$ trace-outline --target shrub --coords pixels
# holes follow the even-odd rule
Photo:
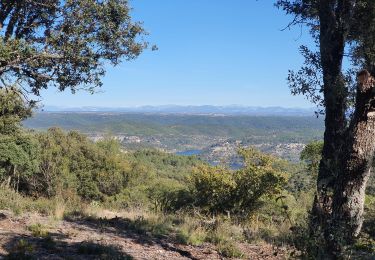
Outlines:
[[[197,167],[191,178],[192,182],[195,201],[195,205],[209,212],[220,213],[225,213],[226,210],[231,210],[233,206],[233,202],[232,198],[235,192],[236,184],[232,172],[222,167],[218,166],[213,167],[206,165],[197,166]]]
[[[24,196],[18,193],[11,189],[7,188],[0,188],[0,209],[8,209],[16,214],[20,214],[24,212],[37,212],[43,214],[50,214],[53,210],[54,206],[54,202],[50,200],[43,198],[34,199],[29,197]]]
[[[202,165],[197,167],[191,178],[192,185],[195,201],[195,205],[211,213],[223,213],[221,214],[233,213],[239,215],[247,216],[262,206],[262,198],[275,198],[283,189],[286,183],[286,174],[273,165],[277,160],[271,156],[263,154],[253,149],[241,149],[240,153],[244,159],[245,163],[245,168],[236,171],[232,171],[226,168],[219,166],[211,167],[213,166]]]
[[[217,245],[217,249],[220,255],[231,258],[241,258],[243,257],[243,253],[240,250],[235,244],[236,243],[225,241],[227,242],[220,243]]]
[[[51,128],[45,133],[40,133],[35,135],[40,147],[38,167],[39,170],[21,179],[21,183],[25,183],[25,187],[22,187],[21,191],[27,194],[38,196],[52,197],[63,193],[67,190],[73,191],[84,199],[89,200],[103,200],[105,196],[112,196],[120,193],[122,189],[126,187],[128,183],[128,176],[130,169],[130,165],[117,145],[112,145],[113,140],[104,140],[98,144],[91,141],[86,137],[74,131],[66,133],[57,128]]]
[[[152,183],[147,190],[148,194],[148,198],[149,198],[152,204],[153,209],[157,211],[159,210],[165,212],[170,212],[178,210],[192,203],[193,199],[189,191],[180,183],[174,180],[168,179],[161,179],[156,182]]]
[[[35,223],[37,224],[33,224],[27,227],[28,230],[31,231],[33,236],[36,237],[44,238],[48,236],[49,234],[49,233],[43,225],[39,223]]]

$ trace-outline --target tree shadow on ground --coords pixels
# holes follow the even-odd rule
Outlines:
[[[198,259],[177,242],[169,226],[162,226],[158,227],[158,224],[152,223],[142,217],[134,220],[116,217],[111,219],[101,218],[95,218],[77,214],[68,216],[63,222],[69,223],[66,230],[46,232],[47,233],[39,232],[37,235],[32,232],[23,234],[10,232],[4,233],[2,248],[6,253],[0,254],[0,259],[16,260],[31,259],[133,259],[133,256],[129,255],[127,250],[114,241],[104,240],[93,240],[96,235],[101,234],[105,237],[110,237],[123,243],[126,240],[131,242],[153,250],[153,246],[165,249],[165,251],[174,252],[182,256],[193,260]],[[69,230],[88,232],[94,234],[93,239],[77,241],[74,231],[72,238]]]
[[[67,236],[55,233],[50,233],[44,237],[35,237],[27,235],[17,235],[10,238],[4,247],[8,252],[8,255],[0,255],[0,258],[10,260],[17,260],[50,259],[101,259],[128,260],[133,259],[133,257],[125,253],[118,247],[111,245],[106,245],[90,241],[76,242],[66,242],[61,240]]]
[[[173,231],[167,227],[150,223],[147,219],[139,218],[133,220],[126,218],[117,217],[108,219],[106,218],[101,218],[87,217],[80,215],[67,217],[65,220],[71,222],[77,225],[86,227],[100,233],[108,233],[120,237],[129,239],[138,244],[151,246],[154,245],[159,245],[165,250],[179,253],[182,256],[192,259],[197,259],[188,251],[182,249],[175,246],[177,242],[171,234]]]

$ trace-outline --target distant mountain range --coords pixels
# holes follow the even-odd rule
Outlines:
[[[191,106],[169,105],[164,105],[162,106],[151,106],[129,107],[92,107],[92,106],[76,107],[45,106],[40,110],[47,112],[117,112],[122,113],[146,113],[169,114],[198,114],[235,115],[242,115],[277,116],[313,116],[315,109],[313,108],[296,108],[274,107],[258,107],[234,105],[228,106],[215,106],[211,105]]]

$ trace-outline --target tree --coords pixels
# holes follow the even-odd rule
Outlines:
[[[55,86],[61,91],[69,88],[73,93],[80,88],[93,92],[95,88],[102,85],[101,78],[105,73],[104,65],[108,63],[115,65],[124,60],[130,60],[137,57],[148,44],[140,38],[146,33],[140,24],[133,22],[129,14],[130,9],[127,0],[19,0],[12,1],[6,0],[0,0],[0,88],[5,88],[11,86],[20,88],[25,96],[31,94],[39,96],[41,89],[51,86]]]
[[[24,176],[28,176],[34,173],[37,169],[38,161],[39,147],[35,139],[32,135],[21,129],[21,121],[31,114],[30,108],[17,90],[11,88],[9,89],[0,89],[0,182],[17,190],[22,186],[22,180]]]
[[[374,98],[375,50],[375,3],[371,0],[293,0],[279,0],[276,5],[295,17],[290,25],[307,25],[317,44],[317,51],[311,51],[306,46],[301,46],[301,51],[305,58],[305,65],[297,72],[290,72],[288,78],[293,94],[303,94],[323,108],[321,112],[325,114],[325,125],[324,142],[317,183],[317,192],[312,210],[311,229],[315,236],[321,234],[324,238],[319,246],[322,250],[320,257],[338,257],[360,232],[363,220],[363,209],[366,184],[370,174],[371,163],[374,155],[375,141],[375,118],[372,111]],[[348,73],[344,73],[343,62],[345,56],[351,57],[352,66]],[[355,71],[360,71],[358,81],[354,80]]]
[[[21,121],[31,115],[31,111],[41,90],[50,87],[55,87],[61,91],[69,89],[73,92],[83,89],[93,92],[102,85],[101,78],[105,73],[105,64],[116,65],[124,60],[133,60],[148,46],[142,37],[146,34],[140,23],[133,22],[130,16],[130,9],[127,0],[0,0],[0,160],[0,177],[19,176],[19,171],[29,172],[33,165],[35,155],[39,154],[34,146],[34,141],[24,134],[20,127]],[[38,142],[48,148],[53,147],[42,152],[42,161],[41,172],[45,178],[41,178],[39,183],[31,183],[32,178],[22,178],[28,181],[25,189],[36,190],[43,190],[49,196],[54,192],[54,176],[66,170],[66,163],[53,156],[60,149],[47,134],[45,142]],[[96,174],[104,181],[97,186],[97,194],[92,195],[116,193],[122,183],[122,173],[117,175],[118,180],[114,180],[110,174],[112,169],[105,169],[99,168],[103,171]],[[92,176],[83,169],[76,167],[82,172],[81,193],[85,193],[85,184],[92,185]],[[117,168],[117,159],[113,158],[112,163],[105,161],[108,167]],[[71,138],[75,139],[76,135],[72,134]]]
[[[31,108],[25,101],[22,96],[20,92],[13,88],[9,88],[5,89],[0,89],[0,135],[13,135],[21,131],[21,121],[25,119],[31,115]]]
[[[319,166],[321,158],[321,155],[323,147],[323,142],[321,141],[313,141],[308,144],[305,147],[302,151],[300,155],[300,157],[301,161],[305,161],[307,165],[307,169],[308,173],[315,176],[318,172],[319,170]]]

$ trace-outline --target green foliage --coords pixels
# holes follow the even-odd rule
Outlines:
[[[110,63],[115,65],[124,60],[130,60],[136,58],[147,45],[140,37],[146,33],[139,23],[133,22],[130,16],[130,8],[126,0],[99,1],[95,0],[63,1],[50,0],[24,1],[9,1],[1,0],[0,5],[0,23],[2,28],[0,32],[0,76],[3,87],[19,84],[26,88],[25,94],[32,93],[39,96],[41,89],[54,85],[61,91],[67,88],[73,92],[80,88],[85,87],[92,92],[94,87],[101,86],[101,78],[105,73],[104,64]]]
[[[144,182],[147,180],[158,179],[163,178],[175,180],[182,183],[186,182],[186,179],[190,174],[194,166],[201,163],[196,158],[187,156],[178,156],[176,155],[158,151],[156,150],[147,149],[145,150],[140,150],[129,154],[127,158],[129,159],[132,164],[132,179],[136,182]]]
[[[51,197],[71,193],[78,194],[81,198],[89,200],[101,200],[106,196],[112,196],[120,193],[127,185],[131,167],[118,145],[114,145],[113,140],[104,140],[97,145],[84,136],[74,131],[66,133],[56,128],[51,128],[45,133],[32,134],[20,132],[17,136],[5,135],[0,135],[0,181],[28,195]]]
[[[192,222],[194,223],[184,223],[179,229],[176,236],[176,240],[180,243],[182,244],[198,246],[203,244],[207,239],[208,233],[207,235],[207,230],[203,227],[198,224],[200,223],[196,223]]]
[[[73,131],[66,134],[58,128],[52,128],[45,133],[41,133],[37,135],[41,148],[41,156],[40,171],[32,176],[28,182],[30,185],[29,192],[51,197],[61,193],[66,190],[72,190],[84,199],[93,200],[99,200],[106,196],[111,196],[119,193],[127,185],[129,168],[129,164],[123,156],[118,146],[112,146],[112,140],[102,141],[99,145],[88,140],[85,136]]]
[[[316,176],[317,176],[323,148],[323,141],[313,141],[305,146],[304,150],[301,153],[300,157],[301,161],[304,161],[307,165],[307,169],[309,174]]]
[[[289,172],[293,173],[289,179],[288,190],[295,193],[308,193],[315,190],[316,184],[319,168],[323,146],[323,141],[312,141],[306,145],[302,152],[301,151],[300,157],[301,163],[297,169]]]
[[[39,146],[32,134],[25,132],[21,127],[21,120],[22,120],[31,115],[30,107],[27,106],[26,101],[22,98],[20,93],[14,88],[0,89],[0,182],[17,190],[23,185],[22,180],[26,177],[32,175],[37,170],[38,162]]]
[[[193,187],[194,195],[195,201],[196,199],[195,205],[202,208],[208,212],[225,213],[225,211],[231,211],[233,207],[233,202],[232,198],[235,192],[236,184],[231,171],[227,169],[218,166],[214,167],[206,165],[201,165],[203,166],[198,166],[191,179]]]
[[[345,106],[354,108],[357,85],[356,80],[356,75],[358,71],[365,68],[374,73],[375,47],[374,41],[375,23],[375,5],[373,0],[363,0],[347,3],[343,3],[343,1],[332,1],[328,6],[321,5],[320,1],[312,0],[277,0],[276,6],[296,18],[287,26],[302,25],[310,29],[311,36],[315,39],[318,51],[312,50],[305,46],[300,46],[300,51],[305,60],[304,64],[299,71],[289,71],[288,82],[293,95],[303,94],[312,102],[322,107],[326,105],[324,101],[323,67],[334,64],[326,63],[322,59],[320,49],[329,47],[323,43],[322,47],[319,38],[321,32],[320,23],[329,17],[328,11],[334,13],[340,13],[340,16],[335,15],[341,24],[342,29],[341,48],[346,49],[347,54],[338,54],[338,61],[343,59],[345,56],[350,57],[349,64],[344,70],[340,64],[340,77],[344,87],[338,95],[343,95]],[[332,39],[328,43],[334,45],[339,39]],[[328,67],[324,69],[332,69]]]
[[[239,210],[250,209],[255,211],[258,207],[258,203],[261,198],[267,198],[269,199],[274,198],[281,193],[286,184],[287,177],[287,173],[283,172],[277,166],[277,162],[279,160],[272,156],[260,152],[253,149],[241,149],[240,154],[244,157],[245,163],[245,167],[234,174],[235,182],[237,183],[235,200],[238,204]]]
[[[192,200],[191,195],[187,188],[188,184],[187,180],[193,170],[194,167],[202,163],[197,159],[193,157],[179,156],[154,150],[142,150],[131,153],[128,153],[123,155],[130,164],[130,168],[128,176],[128,184],[119,194],[106,198],[105,203],[107,206],[116,208],[141,207],[151,208],[157,211],[174,211],[191,204]]]
[[[10,87],[12,88],[0,88],[0,134],[5,135],[15,135],[16,133],[21,131],[21,121],[31,116],[31,108],[24,99],[22,95],[18,89]]]
[[[0,135],[0,181],[8,186],[10,186],[17,190],[23,189],[26,184],[25,180],[34,174],[38,170],[39,156],[39,151],[40,151],[38,143],[32,135],[25,133],[20,133],[15,136]]]
[[[11,189],[0,187],[0,209],[5,209],[10,210],[16,214],[20,214],[30,212],[35,212],[44,215],[49,215],[53,216],[57,210],[61,207],[60,203],[57,198],[49,199],[41,197],[35,198],[29,196],[25,196]],[[81,202],[78,198],[71,194],[66,193],[64,198],[64,202],[65,210],[69,212],[81,210]]]
[[[31,232],[34,237],[39,237],[44,238],[48,236],[49,234],[49,233],[43,225],[39,223],[35,223],[37,224],[33,224],[27,227],[27,229]]]
[[[152,206],[154,210],[158,211],[159,210],[165,212],[169,212],[177,210],[192,204],[194,199],[191,195],[190,191],[182,184],[173,180],[167,179],[162,179],[159,181],[157,181],[151,184],[147,190],[148,192],[148,197],[153,206]]]
[[[224,241],[226,242],[220,243],[217,246],[218,251],[222,256],[232,258],[242,258],[243,256],[243,254],[239,248],[232,242]]]
[[[205,165],[199,166],[191,178],[194,194],[196,200],[195,205],[201,207],[206,210],[213,213],[228,213],[241,214],[245,216],[252,213],[260,207],[262,198],[275,198],[282,190],[286,183],[286,174],[279,169],[275,168],[274,164],[277,160],[271,156],[263,154],[253,149],[241,149],[240,153],[244,159],[245,163],[245,168],[236,171],[232,171],[222,167],[214,167]]]

